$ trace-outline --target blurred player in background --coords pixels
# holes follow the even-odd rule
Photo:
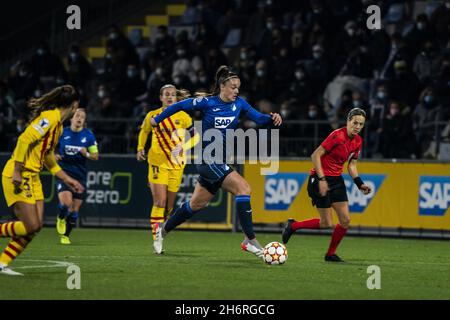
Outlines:
[[[282,120],[279,114],[263,114],[255,110],[243,99],[238,96],[241,83],[238,75],[230,71],[228,67],[222,66],[217,69],[215,80],[215,87],[211,95],[206,96],[202,95],[194,99],[188,99],[172,105],[162,113],[151,120],[153,126],[159,126],[164,120],[182,110],[187,111],[196,110],[202,112],[202,127],[204,132],[211,128],[219,129],[223,137],[223,159],[219,162],[214,160],[215,156],[203,155],[202,164],[197,165],[197,170],[200,176],[191,199],[180,206],[164,224],[158,224],[156,238],[157,252],[161,252],[163,240],[167,233],[190,218],[195,214],[207,206],[217,192],[221,188],[235,195],[237,209],[240,222],[246,238],[241,245],[242,249],[262,258],[263,249],[256,239],[253,228],[250,198],[251,189],[248,183],[242,176],[227,165],[226,160],[226,129],[237,129],[240,113],[244,112],[252,120],[261,125],[268,124],[272,122],[277,126],[281,125]],[[203,139],[203,150],[207,147],[211,139]]]
[[[8,206],[12,207],[19,221],[0,224],[0,237],[8,237],[12,238],[0,257],[0,274],[17,275],[22,275],[12,270],[8,266],[26,247],[37,233],[41,230],[43,224],[44,204],[44,197],[39,174],[44,166],[77,193],[83,192],[83,186],[77,181],[64,172],[57,163],[53,153],[62,131],[63,122],[73,115],[79,104],[79,94],[71,85],[65,85],[56,88],[40,97],[30,99],[28,106],[32,111],[31,119],[25,130],[19,137],[11,159],[6,163],[2,175],[2,184],[5,198]]]
[[[156,229],[155,224],[159,222],[164,222],[166,217],[170,215],[173,209],[175,199],[181,183],[186,162],[186,156],[184,151],[193,147],[199,140],[199,135],[195,133],[192,119],[186,112],[180,112],[167,118],[158,127],[153,128],[150,122],[151,119],[160,114],[169,106],[188,97],[188,92],[184,90],[177,90],[174,85],[166,84],[160,90],[160,100],[162,103],[162,107],[149,112],[142,123],[138,138],[137,157],[138,162],[146,159],[145,151],[145,147],[149,134],[152,133],[151,147],[148,152],[148,162],[149,166],[148,175],[148,184],[152,192],[153,204],[150,217],[150,222],[153,238],[155,241]],[[186,130],[189,130],[191,138],[185,142]],[[155,249],[155,253],[162,253]]]
[[[70,244],[70,234],[76,223],[79,211],[85,196],[87,174],[86,159],[96,161],[99,159],[99,154],[96,139],[94,135],[90,130],[86,128],[86,110],[83,108],[78,108],[70,121],[70,126],[65,127],[59,140],[57,150],[55,153],[55,157],[59,165],[68,175],[81,183],[84,187],[84,191],[80,193],[75,192],[63,181],[59,179],[55,182],[59,200],[58,209],[59,213],[57,217],[56,229],[59,235],[61,244]]]
[[[362,138],[358,135],[364,126],[366,118],[366,112],[358,107],[350,110],[347,116],[347,125],[332,132],[313,153],[311,157],[314,166],[311,170],[307,189],[313,204],[317,207],[320,217],[299,222],[289,218],[282,235],[282,241],[286,244],[291,236],[296,230],[303,229],[316,229],[331,228],[333,224],[332,219],[332,212],[331,208],[333,208],[337,214],[339,222],[336,226],[333,232],[331,242],[325,257],[325,261],[336,262],[343,262],[342,258],[335,254],[337,248],[346,233],[350,223],[350,215],[346,188],[343,177],[341,176],[345,162],[348,161],[348,171],[354,182],[365,195],[369,194],[371,190],[368,186],[364,184],[357,171],[357,160],[361,151],[362,143]]]

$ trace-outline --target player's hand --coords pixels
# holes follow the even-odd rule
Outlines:
[[[81,147],[79,151],[85,158],[87,155],[87,149],[85,147]]]
[[[19,188],[21,186],[22,182],[22,175],[20,171],[14,170],[13,173],[12,178],[12,182],[16,188]]]
[[[136,155],[137,162],[138,161],[142,161],[146,160],[145,151],[143,150],[139,150]]]
[[[68,186],[69,186],[70,189],[76,193],[83,193],[84,191],[84,187],[76,180],[69,177],[64,183]]]
[[[154,119],[153,117],[152,119],[151,117],[150,122],[152,126],[153,127],[157,127],[158,125]]]
[[[56,161],[61,161],[62,160],[62,156],[58,153],[56,153],[54,154]]]
[[[364,195],[368,195],[372,191],[370,187],[364,184],[362,184],[360,189],[363,193]]]
[[[270,113],[271,116],[274,124],[276,126],[280,126],[282,123],[282,118],[280,114],[276,113]]]
[[[319,180],[319,193],[322,197],[326,196],[327,192],[329,191],[329,187],[327,181],[325,180]]]

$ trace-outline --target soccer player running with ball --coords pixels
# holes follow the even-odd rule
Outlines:
[[[65,127],[59,141],[55,157],[59,165],[68,175],[81,183],[86,191],[87,170],[86,160],[98,161],[99,155],[96,139],[94,135],[90,130],[86,128],[86,110],[83,108],[78,108],[75,113],[70,122],[70,126]],[[58,209],[59,213],[57,217],[56,229],[59,235],[61,244],[72,244],[69,237],[73,228],[75,227],[79,211],[85,196],[85,191],[79,193],[72,190],[65,182],[57,178],[56,185],[59,200]]]
[[[335,252],[338,246],[346,233],[350,223],[350,215],[345,183],[342,174],[344,164],[348,159],[348,171],[357,187],[366,195],[372,191],[362,180],[358,175],[357,166],[357,160],[361,151],[362,139],[358,133],[363,129],[366,117],[365,111],[359,108],[355,108],[350,110],[347,116],[347,125],[332,132],[313,153],[311,157],[314,167],[310,172],[307,189],[312,202],[317,207],[320,217],[297,222],[293,219],[289,219],[282,233],[282,240],[284,244],[287,244],[291,236],[296,230],[303,229],[323,229],[332,227],[332,213],[331,208],[333,208],[337,214],[339,222],[336,226],[332,234],[331,242],[325,257],[325,261],[336,262],[344,262]]]
[[[163,222],[172,212],[177,193],[180,187],[186,162],[186,155],[184,151],[194,146],[199,140],[199,136],[193,128],[192,118],[186,112],[179,112],[163,120],[158,127],[153,128],[150,122],[151,119],[160,114],[169,106],[180,100],[186,99],[189,95],[187,91],[183,90],[178,90],[174,85],[166,84],[160,90],[160,100],[162,103],[162,107],[149,112],[142,123],[138,138],[138,144],[136,157],[138,161],[146,160],[145,147],[149,134],[152,133],[151,147],[148,153],[148,184],[152,192],[153,204],[150,217],[150,223],[154,242],[156,237],[156,223]],[[191,138],[185,142],[186,130],[189,130]],[[155,253],[160,254],[160,251],[155,248]]]
[[[2,184],[5,198],[8,206],[12,208],[19,221],[0,224],[0,237],[10,237],[11,241],[0,256],[0,274],[13,275],[23,275],[7,267],[26,247],[41,229],[43,224],[44,206],[44,197],[39,174],[44,166],[54,175],[60,179],[73,190],[78,193],[83,192],[83,186],[64,172],[57,163],[54,154],[54,150],[62,131],[64,121],[72,117],[79,104],[79,96],[76,90],[69,84],[56,88],[40,97],[32,99],[27,103],[32,112],[31,119],[27,127],[19,137],[11,158],[5,165],[2,175]]]
[[[166,118],[182,110],[187,111],[199,110],[202,114],[202,121],[203,135],[209,129],[216,128],[222,136],[223,159],[217,160],[214,155],[203,155],[201,164],[196,165],[199,175],[199,179],[191,199],[180,206],[165,223],[158,224],[155,245],[156,252],[161,252],[164,239],[168,233],[206,207],[220,188],[231,193],[235,196],[237,210],[241,225],[246,237],[241,245],[242,249],[262,258],[263,249],[256,239],[253,229],[250,196],[251,190],[249,184],[242,176],[226,164],[226,129],[237,129],[240,113],[245,113],[250,119],[261,125],[272,123],[278,127],[282,122],[281,116],[277,113],[263,114],[255,110],[243,99],[238,96],[241,82],[237,74],[230,71],[228,67],[222,66],[216,71],[214,91],[209,95],[191,98],[175,104],[169,107],[162,113],[151,120],[152,125],[156,127]],[[202,143],[203,151],[211,142],[203,138]]]

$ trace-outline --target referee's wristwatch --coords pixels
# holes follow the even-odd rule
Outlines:
[[[326,181],[326,177],[324,176],[322,177],[318,177],[318,180],[321,181]]]

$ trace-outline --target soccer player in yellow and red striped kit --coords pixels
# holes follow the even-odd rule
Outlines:
[[[44,197],[39,174],[44,166],[54,175],[65,182],[68,186],[77,192],[82,192],[83,188],[80,183],[67,175],[58,165],[54,156],[54,150],[61,134],[63,122],[73,115],[79,104],[79,94],[71,85],[65,85],[56,88],[40,97],[32,99],[27,103],[32,112],[30,121],[24,132],[20,135],[11,158],[7,162],[2,173],[2,183],[4,195],[8,206],[12,208],[19,221],[0,224],[0,237],[10,237],[11,241],[0,256],[0,274],[13,275],[23,275],[9,268],[9,264],[23,251],[33,238],[42,229],[44,209]]]
[[[154,241],[156,229],[154,227],[157,222],[164,222],[165,218],[172,212],[176,195],[179,189],[182,180],[184,168],[186,164],[186,155],[184,151],[193,147],[199,140],[199,136],[193,128],[192,118],[186,112],[180,112],[168,118],[157,127],[153,128],[150,122],[152,118],[158,115],[166,108],[176,102],[184,99],[189,96],[186,90],[177,90],[174,85],[166,84],[160,90],[160,100],[162,103],[162,107],[149,112],[146,116],[141,126],[138,139],[137,156],[137,160],[141,161],[145,160],[145,147],[149,134],[152,133],[151,147],[148,153],[148,162],[149,166],[148,177],[148,184],[151,190],[153,199],[153,206],[151,212],[150,222]],[[186,130],[189,130],[191,138],[185,142]]]

